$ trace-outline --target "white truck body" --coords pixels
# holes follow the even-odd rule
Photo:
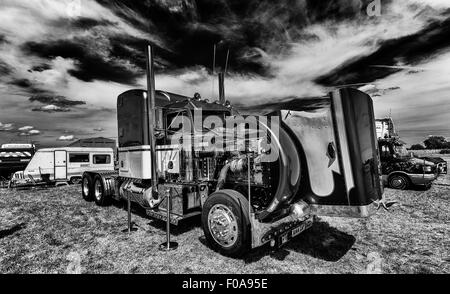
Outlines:
[[[376,119],[375,121],[376,129],[377,139],[389,138],[398,136],[392,118],[388,117],[389,118],[380,119]]]

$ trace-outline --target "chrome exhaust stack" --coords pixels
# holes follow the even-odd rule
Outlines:
[[[224,80],[224,76],[225,76],[223,72],[221,72],[218,74],[219,90],[219,102],[221,105],[225,105],[226,101],[225,100],[225,91]]]
[[[156,100],[155,87],[154,64],[153,50],[150,44],[147,48],[147,95],[148,99],[147,104],[148,114],[149,128],[148,133],[150,146],[151,158],[151,175],[152,197],[154,199],[158,199],[158,192],[157,187],[158,181],[157,177],[156,152],[156,140],[155,136],[156,120],[156,112],[155,108]]]

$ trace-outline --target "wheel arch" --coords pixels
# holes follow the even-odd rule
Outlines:
[[[399,175],[405,176],[408,180],[410,183],[411,181],[410,177],[406,172],[402,171],[394,171],[390,173],[387,176],[387,180],[389,181],[392,176]]]
[[[390,188],[390,181],[393,176],[399,175],[405,177],[407,181],[407,184],[410,188],[413,183],[410,177],[406,172],[402,171],[392,171],[387,177],[387,184]]]

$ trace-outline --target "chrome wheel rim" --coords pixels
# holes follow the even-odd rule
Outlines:
[[[208,224],[209,230],[214,240],[223,247],[227,248],[232,246],[236,243],[238,235],[238,227],[237,220],[230,208],[224,205],[220,204],[215,204],[211,209],[208,214]]]
[[[406,184],[404,179],[401,177],[396,177],[391,180],[391,184],[393,188],[400,189],[404,188],[405,184]]]
[[[84,178],[83,181],[83,185],[82,187],[84,195],[88,196],[89,194],[89,182],[87,178]]]
[[[97,180],[95,183],[94,192],[95,197],[97,201],[100,201],[102,197],[102,186],[101,182]]]

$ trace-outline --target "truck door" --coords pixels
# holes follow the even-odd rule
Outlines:
[[[55,151],[54,152],[54,180],[63,180],[67,179],[67,151],[63,150],[57,150]]]

